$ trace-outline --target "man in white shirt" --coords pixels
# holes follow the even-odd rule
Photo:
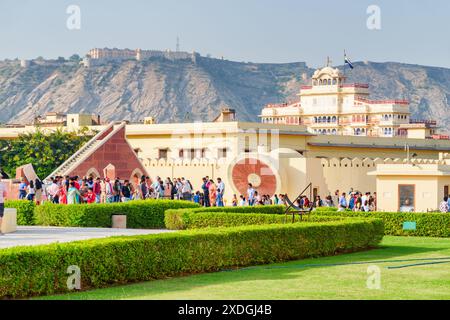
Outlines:
[[[54,203],[59,203],[59,187],[57,183],[56,182],[56,177],[54,180],[52,177],[52,182],[50,186],[47,189],[47,194],[48,194],[50,198],[49,200]]]
[[[5,199],[7,196],[6,188],[4,184],[4,183],[1,182],[2,176],[1,178],[1,173],[0,176],[0,236],[4,235],[1,232],[1,230],[2,222],[4,214],[4,203]]]
[[[370,194],[368,191],[366,194],[362,196],[361,201],[362,199],[362,206],[364,206],[367,200],[368,202],[370,195]]]
[[[224,207],[224,204],[223,197],[225,189],[225,185],[221,178],[218,178],[217,181],[218,181],[217,190],[217,201],[218,207]]]
[[[247,196],[248,194],[248,204],[249,206],[253,206],[255,201],[255,190],[250,182],[248,185]]]

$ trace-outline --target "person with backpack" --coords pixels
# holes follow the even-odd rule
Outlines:
[[[201,180],[203,180],[202,188],[204,196],[204,206],[206,207],[210,207],[209,190],[209,186],[208,182],[209,182],[207,178],[205,177]]]
[[[113,194],[114,192],[113,202],[117,203],[120,202],[122,185],[121,186],[120,178],[116,178],[116,179],[113,185]]]
[[[171,188],[171,200],[174,200],[176,198],[177,192],[176,184],[176,180],[174,177],[171,181],[170,178],[168,178],[170,182]]]
[[[113,184],[111,183],[109,178],[107,178],[105,179],[106,195],[106,203],[113,203],[114,201],[114,195],[115,197],[114,191]]]
[[[156,198],[159,199],[165,198],[164,197],[165,193],[164,182],[163,183],[162,179],[159,179],[155,189]]]
[[[131,200],[131,194],[132,196],[131,188],[130,184],[128,180],[125,180],[123,185],[121,188],[121,201],[123,202],[127,202]]]
[[[186,201],[191,201],[192,199],[192,195],[193,189],[191,184],[189,180],[185,180],[183,177],[182,195],[182,199]]]

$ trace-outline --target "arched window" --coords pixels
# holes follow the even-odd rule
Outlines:
[[[331,79],[328,79],[328,85],[331,85]]]
[[[355,132],[355,133],[358,137],[361,133],[361,129],[359,128],[357,128]]]
[[[335,123],[337,122],[337,117],[335,116],[332,117],[332,122]]]
[[[93,167],[89,169],[86,173],[87,178],[88,177],[91,177],[95,179],[98,178],[102,177],[101,176],[100,174],[96,168]]]
[[[336,85],[337,81],[336,79],[333,79],[333,85]]]
[[[332,132],[333,135],[336,135],[337,134],[337,130],[335,129],[333,129]]]
[[[331,117],[329,117],[331,116],[327,117],[327,123],[330,123],[331,121]]]

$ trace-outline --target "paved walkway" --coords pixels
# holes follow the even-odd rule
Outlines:
[[[0,236],[0,249],[21,246],[27,246],[48,244],[60,242],[61,243],[100,238],[105,238],[115,236],[129,236],[155,234],[170,232],[172,232],[167,230],[155,230],[115,229],[89,228],[70,228],[48,227],[18,227],[17,232]]]

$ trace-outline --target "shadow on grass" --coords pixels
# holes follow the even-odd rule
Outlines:
[[[325,257],[309,258],[301,260],[242,268],[230,269],[218,272],[191,275],[122,286],[117,286],[72,294],[51,297],[58,299],[128,299],[139,298],[143,296],[150,298],[152,295],[165,294],[194,290],[209,286],[218,286],[233,283],[238,287],[250,281],[294,280],[302,277],[302,273],[310,269],[321,269],[351,266],[378,263],[392,263],[404,260],[446,257],[450,256],[450,251],[448,246],[421,247],[396,245],[383,245],[378,248],[371,250]],[[443,250],[447,250],[446,254],[438,254]],[[230,299],[234,298],[230,292]]]

